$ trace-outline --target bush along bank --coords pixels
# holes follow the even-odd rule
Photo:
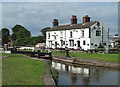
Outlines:
[[[52,61],[49,61],[49,65],[51,73],[56,84],[57,86],[58,80],[58,73],[52,66]]]

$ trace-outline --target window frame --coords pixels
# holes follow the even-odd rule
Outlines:
[[[50,39],[50,33],[48,33],[48,39]]]
[[[86,41],[84,39],[83,41],[83,45],[86,45]]]
[[[96,36],[101,36],[101,30],[96,30]]]
[[[82,32],[82,37],[84,37],[84,30],[80,31]]]
[[[70,32],[70,38],[74,37],[73,36],[73,32],[71,30]]]

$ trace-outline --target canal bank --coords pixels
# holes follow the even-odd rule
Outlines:
[[[51,72],[49,61],[49,60],[35,57],[31,57],[26,55],[23,56],[27,56],[29,58],[37,60],[40,60],[46,63],[46,72],[43,77],[43,82],[44,84],[42,85],[47,85],[48,86],[53,85],[51,86],[56,87],[56,84],[53,78],[53,76]]]
[[[111,63],[107,62],[99,61],[88,59],[81,58],[73,57],[67,57],[55,55],[53,55],[53,61],[57,61],[69,64],[76,65],[81,65],[94,66],[101,67],[114,68],[119,69],[120,65],[120,64],[116,63]]]

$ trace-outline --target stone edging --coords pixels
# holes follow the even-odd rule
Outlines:
[[[64,62],[74,64],[83,65],[94,66],[103,67],[114,68],[118,68],[116,69],[120,68],[120,64],[114,63],[102,62],[88,59],[85,59],[73,57],[69,58],[61,56],[55,55],[53,55],[53,60],[61,61]]]

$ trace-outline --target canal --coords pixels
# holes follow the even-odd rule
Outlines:
[[[119,71],[110,69],[101,68],[93,67],[91,68],[83,66],[76,67],[71,65],[63,64],[65,63],[53,62],[52,60],[52,67],[56,68],[54,69],[58,71],[58,81],[57,85],[118,85],[118,75]]]

